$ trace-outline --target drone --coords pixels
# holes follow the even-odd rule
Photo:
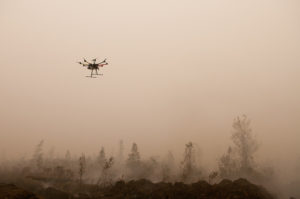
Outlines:
[[[87,76],[93,78],[93,75],[101,75],[103,74],[98,74],[99,67],[104,67],[102,66],[107,65],[109,64],[105,61],[107,60],[105,59],[101,62],[100,63],[96,63],[96,58],[91,60],[93,62],[91,63],[85,60],[87,59],[83,58],[83,62],[76,62],[78,63],[85,67],[87,67],[87,69],[91,70],[91,75],[89,76]],[[93,72],[95,69],[96,74],[93,74]]]

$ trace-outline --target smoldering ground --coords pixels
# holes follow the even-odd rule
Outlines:
[[[156,181],[173,180],[194,181],[193,177],[213,181],[240,176],[257,179],[262,183],[269,181],[270,189],[289,195],[296,195],[299,179],[300,101],[299,87],[300,83],[300,38],[300,5],[298,0],[263,0],[241,1],[232,0],[166,1],[155,0],[149,1],[132,0],[124,1],[100,0],[81,1],[63,0],[41,1],[37,0],[17,1],[0,0],[0,65],[0,127],[1,178],[6,179],[24,175],[46,180],[45,186],[49,186],[47,175],[59,176],[64,173],[66,179],[79,180],[81,175],[82,183],[106,183],[120,178],[126,180],[143,177]],[[237,126],[232,127],[233,118],[244,113],[251,118],[252,136],[247,145],[241,147],[239,134],[231,137]],[[83,57],[90,59],[96,58],[109,60],[109,65],[101,70],[104,75],[99,78],[88,79],[89,72],[77,64]],[[119,160],[119,139],[124,141],[123,160]],[[105,161],[97,162],[103,145],[105,154]],[[132,145],[135,141],[138,153],[132,153]],[[45,141],[37,148],[41,140]]]
[[[281,169],[275,164],[268,164],[257,161],[261,145],[252,131],[250,120],[244,115],[233,120],[232,131],[230,138],[231,142],[227,149],[219,157],[213,167],[206,167],[201,156],[205,156],[200,151],[201,146],[193,142],[186,143],[182,152],[181,156],[175,157],[172,151],[162,151],[160,156],[143,157],[139,150],[141,146],[136,143],[132,144],[127,152],[122,140],[118,143],[117,152],[113,154],[101,147],[97,155],[90,155],[86,153],[73,154],[68,149],[64,155],[54,155],[54,151],[45,152],[45,146],[46,142],[42,139],[35,147],[31,157],[12,160],[2,158],[0,170],[1,182],[21,184],[24,179],[29,179],[34,180],[40,183],[45,187],[57,186],[59,182],[61,187],[65,183],[75,182],[82,186],[84,184],[92,184],[101,187],[107,187],[112,185],[116,182],[122,180],[126,182],[133,180],[147,179],[153,182],[177,182],[192,183],[204,180],[211,184],[217,183],[224,179],[237,180],[235,179],[244,178],[256,184],[260,184],[267,188],[270,192],[280,198],[286,198],[289,196],[299,197],[300,193],[297,188],[299,186],[300,179],[298,175],[282,177]],[[299,166],[299,162],[295,167],[295,173]]]

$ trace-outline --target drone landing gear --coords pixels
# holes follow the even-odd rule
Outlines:
[[[104,74],[99,74],[97,70],[95,70],[96,72],[96,74],[93,73],[94,70],[91,70],[91,75],[85,77],[96,78],[98,78],[94,76],[97,75],[101,75],[102,76]]]
[[[98,74],[98,69],[96,69],[96,75],[104,75],[102,74]]]

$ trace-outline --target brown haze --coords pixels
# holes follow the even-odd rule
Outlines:
[[[231,0],[145,1],[139,0],[117,1],[112,0],[98,1],[80,1],[0,0],[0,90],[1,96],[0,111],[0,150],[2,158],[19,157],[31,157],[34,148],[39,141],[45,139],[46,151],[54,147],[57,154],[64,154],[67,149],[78,154],[82,152],[95,155],[103,145],[109,154],[116,154],[119,139],[123,139],[127,152],[132,142],[137,142],[142,155],[147,156],[164,154],[170,149],[178,157],[182,156],[185,142],[194,141],[201,150],[202,165],[214,165],[217,159],[226,149],[230,141],[233,120],[236,116],[244,114],[251,118],[253,131],[260,143],[260,148],[258,154],[261,161],[270,162],[280,168],[290,168],[282,175],[290,175],[300,155],[300,3],[296,0],[253,0],[249,1]],[[75,62],[83,58],[91,59],[97,57],[101,59],[107,58],[109,65],[102,70],[103,76],[91,79],[85,76],[91,73]]]

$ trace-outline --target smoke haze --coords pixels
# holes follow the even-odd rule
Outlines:
[[[278,172],[288,182],[293,176],[299,163],[300,151],[299,143],[300,137],[300,66],[300,3],[295,0],[264,0],[242,1],[235,0],[223,1],[218,0],[184,1],[140,1],[136,0],[122,1],[75,1],[1,0],[0,5],[0,75],[1,102],[0,107],[0,147],[2,160],[23,157],[31,158],[35,147],[40,140],[45,140],[45,151],[54,150],[55,154],[63,156],[67,150],[79,155],[83,152],[95,156],[104,145],[107,154],[116,155],[119,139],[123,140],[127,156],[133,142],[138,143],[140,152],[143,157],[164,155],[171,150],[177,158],[182,158],[185,144],[192,140],[201,151],[201,161],[205,167],[216,167],[216,161],[227,149],[230,143],[233,119],[239,115],[246,114],[252,121],[251,126],[260,146],[257,156],[259,161],[275,165]],[[77,64],[83,57],[90,59],[96,58],[101,59],[107,58],[109,65],[101,70],[104,75],[94,79],[86,78],[89,72]]]

